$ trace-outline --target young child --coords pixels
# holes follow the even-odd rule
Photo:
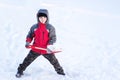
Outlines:
[[[31,42],[33,41],[33,46],[44,48],[46,48],[46,49],[53,45],[56,41],[56,36],[55,29],[50,23],[49,25],[49,21],[48,10],[44,9],[40,9],[37,14],[37,19],[38,23],[32,26],[30,29],[26,38],[26,43],[25,47],[27,48],[29,47]],[[31,49],[29,53],[25,58],[22,64],[19,65],[18,70],[16,76],[17,77],[19,78],[20,77],[23,75],[23,71],[25,71],[25,70],[38,56],[43,55],[53,66],[56,72],[61,75],[65,75],[65,74],[62,68],[59,63],[54,54],[47,54],[47,51],[43,50],[39,50],[34,48],[35,49]]]

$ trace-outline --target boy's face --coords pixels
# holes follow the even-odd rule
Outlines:
[[[44,24],[46,23],[47,19],[47,17],[41,16],[40,18],[39,16],[39,21]]]

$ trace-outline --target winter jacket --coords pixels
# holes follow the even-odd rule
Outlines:
[[[40,9],[37,14],[37,19],[38,23],[33,25],[30,29],[30,32],[29,30],[28,34],[26,38],[26,42],[30,42],[30,44],[33,40],[33,45],[39,47],[43,48],[47,48],[47,45],[51,45],[56,42],[56,39],[55,28],[50,24],[49,23],[48,11],[45,9]],[[47,15],[47,20],[46,24],[44,24],[40,23],[38,19],[38,15],[40,14],[43,13]],[[32,49],[32,51],[34,51],[40,54],[43,53],[41,54],[46,54],[46,51],[42,50]]]

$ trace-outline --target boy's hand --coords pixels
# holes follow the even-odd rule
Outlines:
[[[52,45],[48,45],[47,48],[47,52],[51,52],[55,50],[55,47]]]
[[[27,49],[30,45],[30,42],[26,42],[25,46]]]

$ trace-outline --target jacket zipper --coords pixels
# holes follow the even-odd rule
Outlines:
[[[43,41],[44,39],[44,32],[43,30],[42,39]]]

